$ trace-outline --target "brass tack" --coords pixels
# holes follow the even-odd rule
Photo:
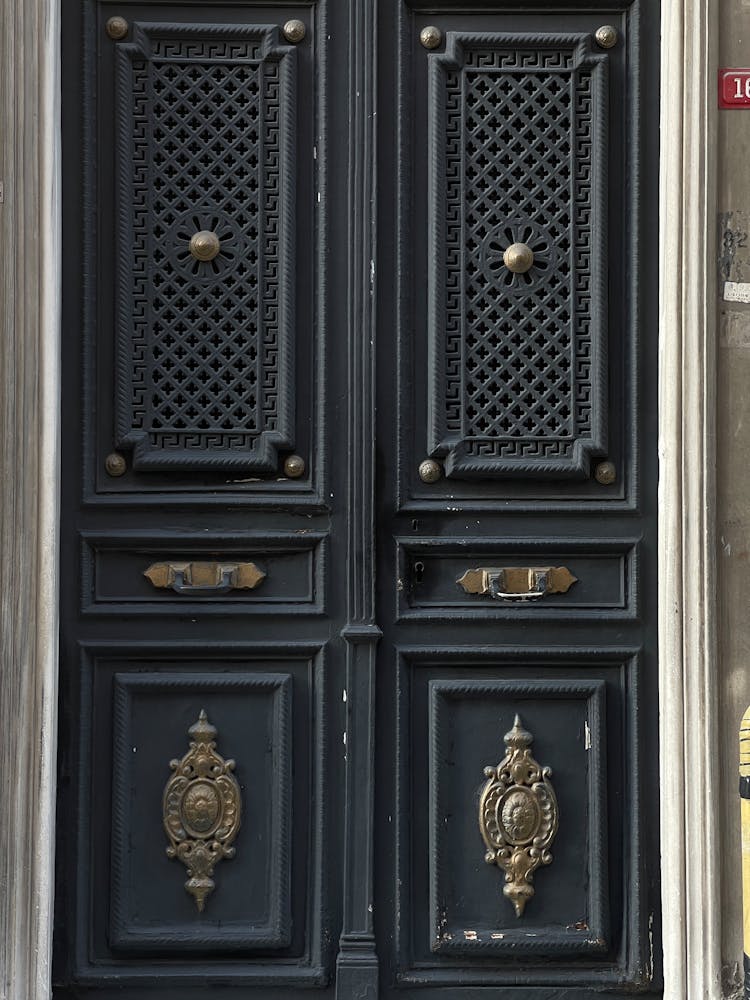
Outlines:
[[[125,458],[117,452],[113,452],[106,456],[105,461],[105,469],[108,475],[112,477],[121,477],[127,470],[127,464]]]
[[[128,33],[129,29],[129,25],[126,19],[121,16],[113,16],[108,19],[105,26],[106,31],[109,37],[114,40],[122,40]]]
[[[430,25],[423,28],[420,33],[420,42],[426,49],[431,50],[436,48],[442,43],[442,33],[440,29],[434,25]]]
[[[597,464],[594,474],[595,479],[602,485],[612,485],[616,480],[616,466],[610,461],[605,461]]]
[[[298,455],[291,455],[286,458],[284,462],[284,473],[290,478],[299,478],[304,475],[306,466],[303,458]]]
[[[423,482],[430,484],[437,482],[442,477],[442,466],[436,461],[431,459],[427,459],[420,463],[418,471],[420,477]]]
[[[306,32],[306,26],[301,20],[295,19],[291,19],[285,23],[282,29],[282,33],[287,41],[294,44],[298,44],[305,38]]]

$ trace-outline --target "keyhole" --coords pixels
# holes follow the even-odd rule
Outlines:
[[[414,573],[415,579],[417,583],[421,583],[423,579],[424,569],[424,564],[420,561],[414,563]]]

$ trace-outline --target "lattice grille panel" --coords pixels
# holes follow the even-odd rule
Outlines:
[[[585,36],[450,36],[445,55],[431,56],[432,230],[431,345],[432,351],[431,452],[447,456],[446,469],[453,475],[578,474],[587,471],[588,457],[606,447],[606,424],[603,157],[606,140],[606,112],[602,98],[606,57],[592,55]],[[513,273],[504,265],[503,253],[513,243],[526,243],[535,255],[527,273]]]
[[[118,444],[135,447],[134,466],[157,468],[276,468],[276,448],[292,446],[292,237],[293,49],[272,47],[267,33],[231,27],[149,25],[136,28],[134,44],[119,47],[120,174],[119,345],[118,370]],[[189,251],[190,237],[204,229],[219,237],[219,252],[211,261],[196,260]]]

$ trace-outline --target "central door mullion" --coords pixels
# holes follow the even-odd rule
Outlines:
[[[375,621],[375,556],[374,549],[375,495],[375,272],[375,108],[376,98],[375,43],[376,0],[360,0],[349,5],[348,144],[347,227],[347,472],[346,499],[347,521],[347,624],[342,633],[346,642],[345,733],[345,832],[343,886],[343,923],[337,960],[336,996],[342,1000],[359,997],[375,1000],[378,994],[378,966],[373,928],[375,677],[376,647],[381,633]]]

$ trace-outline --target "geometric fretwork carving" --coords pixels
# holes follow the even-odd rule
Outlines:
[[[264,27],[135,23],[132,42],[117,45],[118,187],[116,445],[132,449],[135,468],[169,470],[227,469],[276,470],[278,448],[293,448],[293,349],[295,49],[278,43],[278,28]],[[189,250],[190,238],[199,231],[213,232],[219,241],[219,252],[210,260],[196,259]]]
[[[589,35],[449,34],[445,54],[429,55],[431,180],[430,185],[430,346],[429,453],[445,458],[446,473],[455,477],[580,476],[588,474],[590,458],[607,452],[606,247],[607,55],[592,53]],[[524,273],[514,273],[504,265],[503,252],[513,243],[525,243],[534,252],[533,266]]]

